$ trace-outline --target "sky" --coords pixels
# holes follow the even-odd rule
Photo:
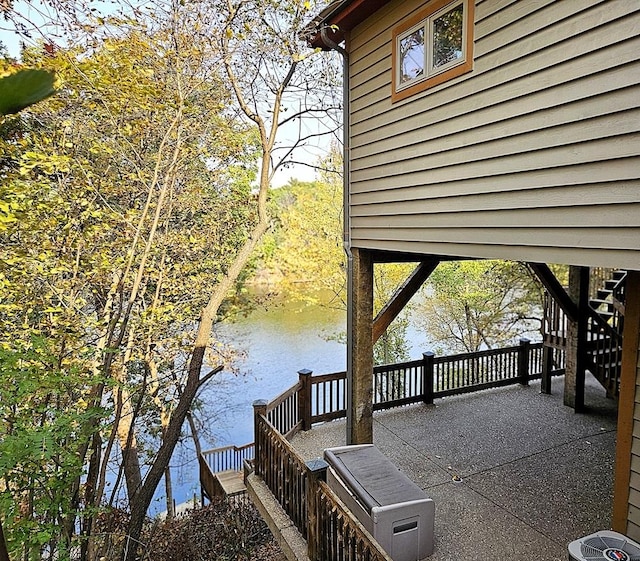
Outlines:
[[[64,44],[65,40],[61,36],[60,29],[53,23],[55,19],[52,8],[38,0],[27,2],[23,0],[16,0],[14,4],[14,10],[22,15],[27,21],[31,23],[30,36],[26,38],[16,33],[11,23],[0,19],[0,41],[7,49],[10,56],[19,58],[21,43],[24,42],[28,45],[34,45],[44,39],[49,39],[58,44]],[[285,169],[280,169],[275,175],[272,186],[279,187],[289,182],[290,179],[297,179],[303,181],[313,181],[317,177],[314,169],[307,165],[293,165]],[[294,157],[298,160],[313,165],[328,152],[330,139],[318,140],[319,145],[300,149]],[[99,0],[90,0],[91,5],[104,12],[109,13],[111,2]],[[283,145],[288,144],[287,137],[292,138],[298,133],[297,126],[293,125],[289,134],[283,129],[281,138]]]
[[[50,7],[36,0],[29,2],[22,0],[18,0],[13,3],[14,10],[22,15],[25,21],[30,23],[28,30],[30,37],[21,36],[16,33],[11,22],[2,19],[0,22],[0,40],[8,50],[10,55],[14,57],[19,57],[21,41],[32,45],[46,37],[51,39],[55,42],[60,42],[58,36],[60,31],[53,23],[52,11]]]

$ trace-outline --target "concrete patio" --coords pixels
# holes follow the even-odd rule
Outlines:
[[[588,375],[586,387],[587,413],[577,414],[562,404],[563,378],[554,379],[552,395],[541,394],[539,382],[532,382],[529,387],[514,386],[437,400],[434,405],[415,405],[377,413],[374,417],[374,444],[436,502],[435,549],[428,561],[501,559],[551,561],[568,559],[567,545],[573,540],[596,531],[610,528],[616,431],[616,403],[605,398],[603,389]],[[333,421],[294,436],[292,444],[306,460],[320,457],[324,448],[345,445],[345,421]]]

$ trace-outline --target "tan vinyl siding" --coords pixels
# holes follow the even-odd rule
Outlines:
[[[349,39],[351,92],[351,231],[353,247],[475,257],[509,258],[537,261],[636,268],[640,267],[640,2],[633,0],[571,0],[477,1],[473,72],[394,104],[391,100],[391,30],[408,15],[425,6],[424,0],[393,1],[350,33]]]
[[[627,535],[636,541],[640,541],[639,537],[637,536],[640,536],[640,526],[637,525],[632,522],[628,523]]]
[[[640,541],[640,349],[638,349],[637,374],[634,412],[633,433],[633,438],[631,454],[631,469],[629,487],[629,500],[627,526],[627,534],[636,541]]]

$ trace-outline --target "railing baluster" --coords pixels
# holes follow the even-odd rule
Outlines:
[[[284,438],[300,428],[304,408],[310,408],[311,423],[345,416],[345,384],[346,374],[343,372],[318,376],[309,376],[306,401],[299,395],[304,385],[300,382],[269,403],[261,403],[255,414],[256,448],[255,471],[261,476],[302,534],[307,538],[307,495],[309,491],[307,468]],[[437,358],[426,352],[422,360],[393,365],[374,367],[374,389],[377,408],[387,408],[426,399],[428,383],[434,396],[450,395],[523,380],[527,371],[532,376],[539,376],[541,372],[542,343]],[[344,513],[340,502],[324,484],[320,483],[317,527],[321,530],[318,542],[319,559],[389,559],[370,545],[366,533]],[[242,464],[254,449],[229,447],[216,454],[203,453],[207,465],[228,468]],[[428,363],[432,373],[432,379],[424,375]],[[565,355],[561,353],[555,357],[558,362],[564,363]],[[612,349],[617,359],[618,349]]]

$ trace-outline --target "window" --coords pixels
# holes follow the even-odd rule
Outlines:
[[[471,70],[473,38],[472,36],[473,0],[440,0],[431,3],[427,8],[398,26],[393,32],[393,83],[392,100],[397,101],[453,78]]]

